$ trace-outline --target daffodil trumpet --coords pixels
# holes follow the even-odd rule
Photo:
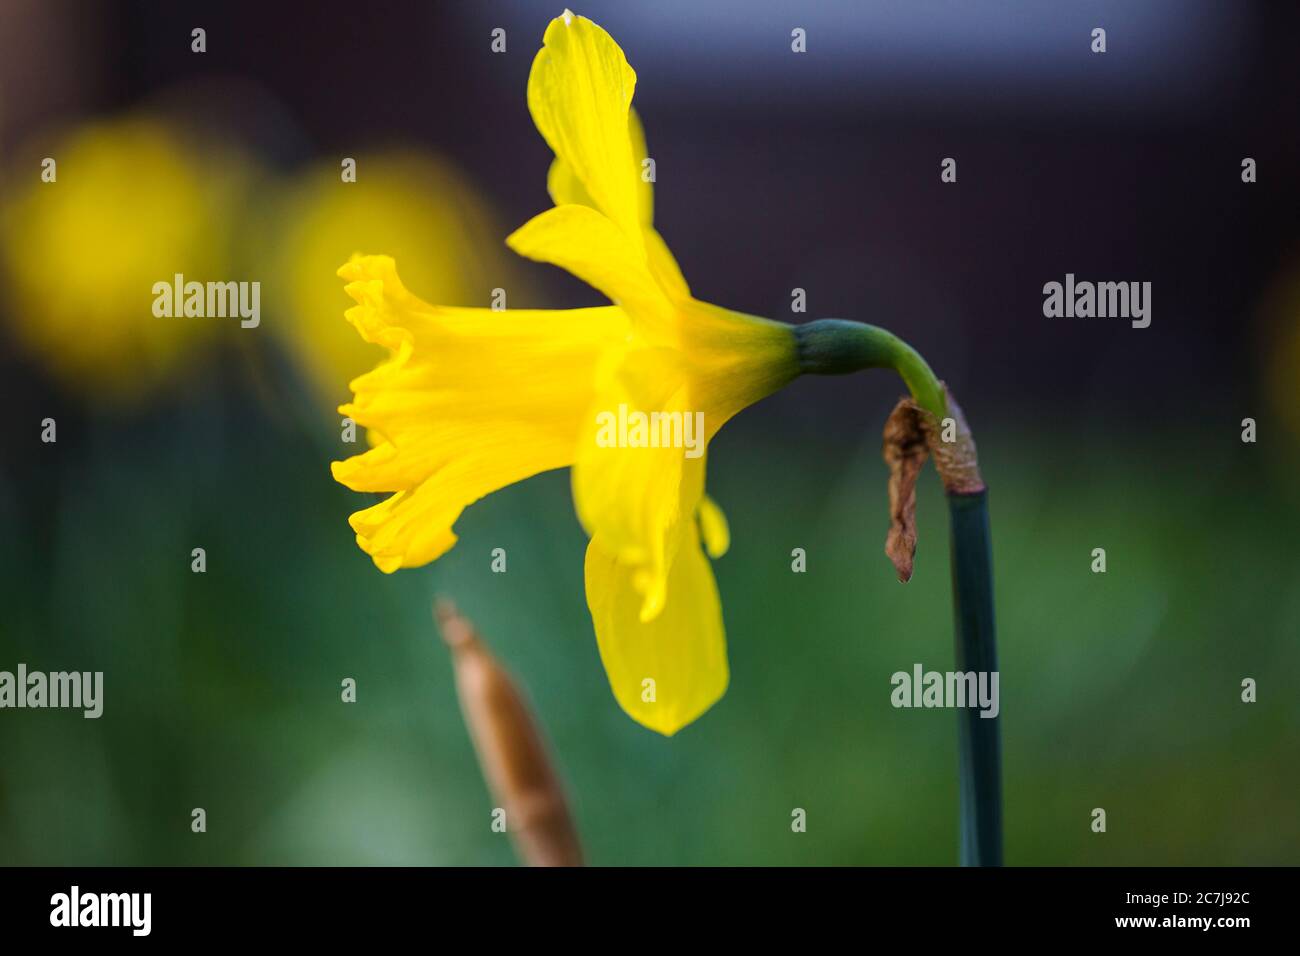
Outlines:
[[[654,197],[644,130],[632,104],[637,77],[617,43],[598,25],[567,10],[549,24],[530,73],[526,100],[537,128],[556,156],[545,180],[553,204],[508,236],[506,245],[525,258],[562,267],[604,295],[612,304],[571,310],[458,308],[426,303],[406,288],[389,256],[357,254],[338,271],[356,305],[345,313],[363,339],[388,349],[387,360],[350,383],[354,396],[339,411],[369,432],[370,450],[332,465],[334,478],[354,491],[388,495],[349,518],[357,543],[385,574],[433,562],[456,543],[455,524],[466,507],[494,491],[547,470],[570,467],[575,511],[586,534],[585,587],[597,648],[616,701],[637,723],[670,736],[700,717],[725,694],[729,675],[721,605],[710,561],[725,555],[731,538],[723,509],[704,491],[708,443],[730,418],[804,374],[840,374],[870,368],[893,368],[911,391],[885,425],[891,524],[885,547],[902,581],[910,577],[915,543],[915,485],[922,463],[932,454],[952,504],[959,662],[993,663],[986,510],[972,439],[954,400],[917,352],[883,329],[840,320],[822,320],[795,327],[697,300],[654,222]],[[984,720],[963,737],[963,800],[970,794],[973,862],[994,862],[997,767],[995,720]],[[642,422],[671,428],[682,440],[643,440]],[[636,419],[635,441],[616,424]]]

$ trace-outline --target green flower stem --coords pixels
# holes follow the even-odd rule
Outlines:
[[[924,359],[910,346],[893,334],[879,327],[840,319],[822,319],[794,327],[801,372],[808,374],[845,374],[871,368],[893,368],[903,379],[916,403],[942,420],[947,412],[944,389]]]
[[[992,584],[991,534],[986,490],[972,494],[948,493],[951,534],[951,565],[954,611],[955,669],[960,672],[995,673],[998,669]],[[959,710],[959,759],[961,840],[960,859],[963,866],[1002,866],[1002,841],[1000,716],[985,718],[980,709],[969,707]]]
[[[927,434],[946,487],[950,517],[951,563],[954,615],[955,665],[958,672],[996,673],[997,661],[992,582],[991,536],[986,489],[978,473],[974,442],[954,401],[952,416],[960,422],[964,440],[955,445],[936,445],[933,432]],[[949,415],[947,391],[918,352],[888,331],[869,325],[837,319],[822,319],[795,327],[801,373],[810,374],[844,374],[871,368],[892,368],[902,377],[915,403],[940,422]],[[1000,717],[986,718],[979,707],[963,707],[959,712],[960,860],[965,866],[1001,866],[1002,847]]]

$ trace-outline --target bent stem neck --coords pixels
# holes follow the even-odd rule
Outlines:
[[[850,373],[871,368],[889,368],[895,370],[906,384],[913,399],[922,408],[940,420],[947,415],[947,405],[944,388],[921,355],[897,336],[879,327],[847,320],[830,318],[817,320],[795,327],[800,373],[830,375]]]

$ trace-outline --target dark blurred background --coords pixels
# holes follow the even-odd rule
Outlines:
[[[700,722],[667,741],[628,721],[608,693],[581,590],[583,540],[561,472],[498,493],[465,513],[457,548],[430,568],[381,576],[353,543],[345,516],[369,501],[332,483],[326,463],[345,454],[334,409],[376,354],[354,338],[336,268],[354,251],[393,253],[409,286],[428,301],[485,306],[498,286],[516,307],[597,305],[599,295],[556,269],[511,259],[503,236],[545,207],[549,153],[525,108],[527,71],[555,7],[537,3],[80,3],[6,0],[0,5],[0,393],[8,429],[0,456],[0,668],[104,670],[105,714],[0,710],[0,863],[507,863],[428,610],[435,591],[454,595],[531,694],[567,781],[592,863],[955,863],[955,716],[889,707],[889,675],[917,663],[946,671],[952,658],[943,496],[932,474],[922,480],[917,576],[901,588],[881,550],[888,516],[878,434],[901,385],[882,374],[802,381],[731,422],[712,446],[709,488],[732,520],[733,550],[716,564],[732,660],[732,689]],[[698,298],[791,322],[832,315],[883,324],[914,344],[962,398],[992,492],[1001,649],[1008,863],[1300,863],[1298,788],[1300,582],[1296,375],[1300,368],[1300,95],[1294,6],[1259,3],[654,2],[577,7],[615,36],[638,74],[636,101],[656,164],[656,220]],[[262,322],[153,319],[149,286],[174,274],[262,282]],[[1152,323],[1044,317],[1042,285],[1077,278],[1152,282]],[[489,573],[492,548],[507,548],[509,573]],[[339,183],[341,158],[357,159],[357,183]],[[791,548],[807,549],[808,573],[790,573]],[[208,833],[190,833],[191,808],[207,809]],[[58,160],[58,183],[40,182],[41,158]],[[190,573],[191,548],[206,548],[208,572]],[[1090,832],[1092,808],[1107,809],[1108,833]],[[808,833],[790,832],[792,808],[808,811]],[[808,314],[791,314],[792,289],[806,289]],[[339,701],[342,678],[358,681],[357,703]],[[1259,682],[1258,703],[1240,702],[1244,677]],[[944,157],[957,159],[957,183],[939,181]],[[793,28],[807,30],[807,54],[790,52]],[[1107,574],[1090,573],[1095,547],[1107,549]],[[1092,28],[1106,29],[1107,53],[1090,52]],[[57,420],[57,444],[39,441],[44,418]],[[1258,182],[1242,183],[1242,158],[1257,161]],[[206,30],[206,53],[191,52],[192,28]],[[1256,420],[1258,442],[1242,442],[1242,419]]]

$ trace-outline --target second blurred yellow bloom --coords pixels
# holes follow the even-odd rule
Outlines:
[[[207,323],[153,316],[153,285],[179,273],[202,278],[225,278],[231,270],[229,252],[234,223],[228,213],[248,188],[249,171],[239,155],[218,150],[200,150],[160,120],[142,116],[98,123],[42,141],[40,150],[9,171],[10,179],[23,183],[0,209],[0,236],[13,333],[20,346],[70,389],[90,394],[98,404],[132,403],[175,375],[193,345],[213,330]],[[51,182],[41,178],[40,152],[53,161]]]

